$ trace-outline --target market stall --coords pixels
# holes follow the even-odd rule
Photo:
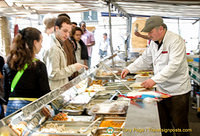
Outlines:
[[[158,94],[154,95],[155,89],[146,90],[142,88],[134,87],[136,81],[141,81],[141,75],[145,80],[151,71],[142,72],[136,80],[134,75],[129,75],[123,80],[119,78],[119,74],[123,67],[111,67],[113,57],[117,57],[115,53],[113,56],[105,58],[97,65],[86,71],[86,70],[79,76],[65,85],[49,93],[35,101],[12,114],[4,118],[0,122],[0,127],[5,128],[15,135],[30,135],[37,136],[42,135],[46,136],[53,135],[64,135],[69,136],[73,135],[86,136],[93,135],[95,136],[116,135],[120,136],[125,134],[126,136],[136,134],[142,135],[151,134],[162,135],[159,131],[155,133],[154,131],[160,128],[157,104],[154,100],[158,99],[161,95]],[[155,99],[151,99],[151,101],[143,101],[148,96]]]

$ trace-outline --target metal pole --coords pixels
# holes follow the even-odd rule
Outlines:
[[[125,42],[125,57],[126,55],[125,59],[126,63],[128,59],[128,52],[130,48],[129,46],[130,42],[130,39],[131,35],[130,37],[131,33],[131,27],[132,21],[132,17],[127,17],[127,23],[126,21],[127,29],[127,36]]]
[[[110,9],[111,3],[109,2],[107,2],[108,6],[109,14],[109,23],[110,37],[110,45],[111,55],[113,55],[113,51],[112,40],[112,32],[111,19],[111,7]],[[112,66],[114,69],[114,61],[112,57]]]
[[[198,49],[200,49],[200,20],[199,22],[199,29],[198,33],[199,31],[198,36]]]
[[[179,21],[180,19],[178,17],[178,31],[179,35],[181,35],[180,28],[180,22]]]

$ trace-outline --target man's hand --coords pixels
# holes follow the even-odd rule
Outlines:
[[[146,88],[151,88],[156,84],[152,79],[148,79],[144,81],[144,83],[143,81],[141,85]]]
[[[126,76],[129,72],[129,70],[127,69],[123,69],[123,71],[121,73],[121,77],[122,79],[126,77]]]
[[[75,63],[74,65],[76,69],[76,71],[78,71],[82,69],[83,68],[84,68],[88,69],[89,68],[85,65],[79,63]]]

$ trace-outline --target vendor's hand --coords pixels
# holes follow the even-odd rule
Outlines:
[[[151,79],[149,79],[145,80],[144,82],[142,82],[141,86],[142,84],[142,87],[148,88],[152,88],[156,83]]]
[[[121,78],[125,78],[126,76],[129,72],[129,70],[127,69],[123,69],[123,71],[121,73]]]
[[[78,71],[83,68],[84,68],[88,69],[89,68],[85,65],[79,63],[75,63],[74,65],[77,71]]]

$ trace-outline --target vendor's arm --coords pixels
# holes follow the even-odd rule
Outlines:
[[[141,56],[137,59],[131,64],[126,68],[128,69],[130,73],[132,73],[142,70],[149,70],[150,66],[151,68],[152,62],[152,57],[150,48],[152,47],[147,48],[143,53],[142,56]]]
[[[138,71],[141,70],[148,70],[150,67],[152,63],[152,57],[150,48],[152,47],[150,47],[148,48],[143,52],[142,56],[141,56],[137,59],[135,61],[122,71],[121,76],[123,78],[129,73],[133,73]]]

